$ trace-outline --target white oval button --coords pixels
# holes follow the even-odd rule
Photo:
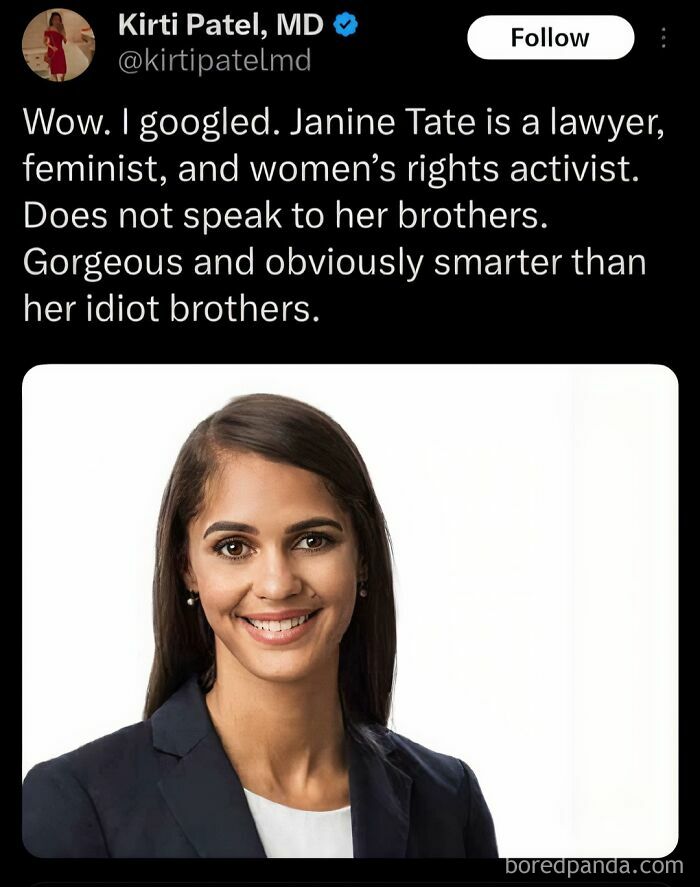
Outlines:
[[[617,59],[627,55],[634,43],[634,31],[627,19],[614,15],[487,15],[479,18],[472,23],[467,34],[468,45],[474,54],[483,59],[545,60],[600,59]]]

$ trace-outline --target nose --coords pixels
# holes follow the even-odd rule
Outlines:
[[[270,546],[258,561],[258,573],[255,579],[255,593],[260,597],[274,599],[282,599],[298,593],[302,586],[301,578],[295,572],[289,558],[285,552],[274,546]]]

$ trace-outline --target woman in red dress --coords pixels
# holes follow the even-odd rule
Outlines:
[[[52,80],[59,82],[63,82],[67,68],[65,55],[63,45],[66,41],[65,30],[60,13],[55,12],[50,15],[49,25],[47,29],[44,33],[44,40],[47,47],[47,54],[46,58],[48,62]]]

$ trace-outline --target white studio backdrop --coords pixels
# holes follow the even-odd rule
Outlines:
[[[26,375],[23,388],[23,774],[32,766],[141,719],[152,653],[151,590],[155,528],[161,495],[178,450],[195,424],[236,395],[264,391],[302,399],[332,415],[354,439],[368,466],[395,545],[398,622],[397,680],[390,728],[430,748],[465,759],[475,771],[494,818],[501,857],[659,857],[673,852],[678,835],[677,686],[678,383],[672,371],[660,365],[259,365],[40,365]]]

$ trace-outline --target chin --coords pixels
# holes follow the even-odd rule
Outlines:
[[[260,679],[276,683],[290,683],[304,679],[315,673],[318,670],[310,663],[298,663],[288,662],[275,666],[265,668],[263,663],[259,661],[247,663],[243,660],[239,660],[246,670]]]

